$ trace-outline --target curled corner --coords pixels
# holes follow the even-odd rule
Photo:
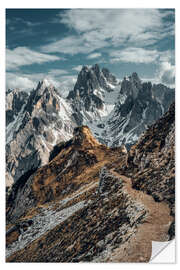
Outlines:
[[[175,239],[173,240],[164,242],[152,241],[152,252],[151,257],[149,262],[152,263],[175,263]]]

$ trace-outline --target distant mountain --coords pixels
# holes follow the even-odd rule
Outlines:
[[[49,152],[53,149],[54,145],[61,141],[68,140],[72,137],[73,130],[76,125],[71,118],[72,112],[70,104],[58,95],[58,93],[55,88],[47,83],[47,81],[43,81],[38,83],[38,87],[30,92],[29,96],[25,95],[26,98],[19,102],[18,113],[16,114],[17,110],[13,113],[17,116],[7,125],[6,132],[6,155],[7,177],[15,182],[26,173],[30,172],[48,162],[49,158]],[[17,100],[16,95],[17,97],[16,90],[7,95],[11,95],[13,100]],[[20,96],[24,96],[24,92],[22,92]]]
[[[124,78],[121,82],[105,68],[100,69],[97,64],[91,67],[84,66],[80,72],[73,90],[71,91],[66,99],[62,98],[55,88],[46,80],[39,82],[36,89],[27,94],[27,93],[16,89],[7,91],[6,106],[6,145],[7,185],[10,186],[25,174],[30,174],[39,167],[47,163],[56,144],[67,141],[73,136],[73,129],[78,126],[87,125],[90,129],[95,137],[99,142],[111,147],[119,146],[124,144],[128,147],[136,142],[141,134],[146,130],[148,126],[158,119],[164,113],[168,110],[169,106],[174,100],[174,89],[171,89],[161,84],[157,85],[153,85],[149,82],[143,83],[135,72],[130,76]]]
[[[137,141],[139,137],[147,128],[147,127],[153,123],[163,115],[168,109],[170,105],[175,99],[175,94],[174,89],[170,89],[165,86],[161,85],[152,85],[151,82],[141,82],[137,74],[138,73],[133,73],[130,77],[125,77],[121,84],[121,89],[118,98],[118,100],[114,108],[112,115],[108,120],[104,131],[105,132],[104,139],[107,144],[111,146],[117,146],[122,144],[122,143],[128,146],[133,144]]]
[[[108,71],[110,70],[103,68],[101,71],[97,64],[90,68],[86,66],[83,67],[78,76],[77,81],[74,87],[74,90],[69,93],[67,99],[71,101],[74,111],[74,116],[78,125],[86,124],[94,122],[97,122],[108,115],[112,109],[114,105],[115,100],[114,89],[118,87],[118,89],[120,88],[118,80]],[[116,92],[117,95],[117,89]],[[113,95],[113,101],[112,97]]]
[[[167,111],[170,105],[175,100],[175,91],[161,84],[156,85],[152,85],[151,82],[145,82],[143,83],[135,72],[130,76],[124,78],[122,82],[120,82],[106,69],[101,70],[97,64],[91,68],[84,66],[78,76],[77,82],[73,91],[70,92],[67,99],[71,101],[74,113],[73,115],[76,121],[77,125],[88,125],[97,139],[101,142],[109,146],[114,147],[123,144],[129,146],[135,143],[141,134],[146,130],[147,126],[151,124],[155,121]]]

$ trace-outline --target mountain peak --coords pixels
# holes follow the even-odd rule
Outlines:
[[[131,76],[135,79],[137,79],[138,78],[139,80],[138,74],[135,72],[133,72]]]
[[[48,87],[50,86],[50,81],[49,83],[48,79],[44,78],[42,81],[42,84]]]
[[[81,67],[83,68],[80,70],[80,73],[87,72],[89,72],[89,66],[85,65]]]
[[[102,68],[102,72],[105,77],[107,77],[110,73],[109,69],[105,68]]]
[[[94,92],[102,89],[108,92],[111,92],[118,83],[118,82],[114,75],[111,74],[108,69],[104,68],[101,70],[98,64],[96,64],[91,67],[85,66],[84,65],[78,75],[78,77],[76,83],[74,87],[74,90],[69,92],[68,99],[74,99],[76,96],[79,100],[79,97],[86,97],[95,96]]]
[[[133,80],[134,83],[140,84],[141,82],[141,81],[137,73],[135,72],[134,71],[130,77],[129,75],[129,79],[132,80]]]
[[[88,126],[80,126],[82,127],[77,127],[74,129],[73,136],[73,143],[80,146],[84,146],[86,148],[90,148],[101,145],[93,136]]]
[[[6,95],[12,94],[12,95],[21,93],[22,92],[26,92],[24,91],[23,91],[18,88],[13,88],[15,89],[9,89],[6,91]]]
[[[135,72],[133,72],[132,75],[128,76],[125,76],[121,84],[121,87],[120,94],[126,95],[126,97],[128,96],[132,96],[134,100],[135,99],[136,99],[140,89],[142,88],[142,84],[140,78],[139,78],[137,73]]]
[[[13,89],[10,89],[6,90],[6,95],[7,95],[13,91]]]
[[[40,80],[39,82],[36,89],[37,90],[41,89],[44,90],[47,88],[54,88],[54,86],[50,83],[48,79],[44,78],[41,82]]]
[[[100,68],[98,64],[95,64],[94,67],[93,65],[91,69],[97,74],[100,72]]]

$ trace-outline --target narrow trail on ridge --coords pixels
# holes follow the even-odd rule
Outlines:
[[[122,179],[124,183],[124,188],[129,195],[133,197],[134,200],[143,204],[147,210],[148,215],[144,223],[139,226],[135,235],[131,237],[130,241],[124,244],[124,250],[122,247],[115,249],[111,257],[110,261],[117,262],[120,260],[122,262],[122,257],[124,262],[135,261],[135,258],[141,254],[140,261],[148,260],[151,258],[152,250],[152,241],[157,241],[161,242],[169,240],[168,233],[169,228],[173,218],[170,214],[170,210],[167,204],[163,202],[155,202],[152,196],[148,195],[142,191],[138,190],[132,188],[132,184],[131,179],[123,175],[117,174],[113,169],[109,171],[115,176]]]

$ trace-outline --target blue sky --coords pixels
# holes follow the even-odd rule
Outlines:
[[[97,63],[102,67],[106,67],[120,79],[136,71],[142,80],[150,80],[156,83],[161,82],[172,87],[174,86],[175,68],[175,55],[174,51],[175,35],[175,13],[174,9],[6,9],[6,70],[7,88],[20,88],[26,90],[36,87],[37,81],[47,78],[64,93],[71,89],[76,80],[79,71],[83,65],[92,65]]]

